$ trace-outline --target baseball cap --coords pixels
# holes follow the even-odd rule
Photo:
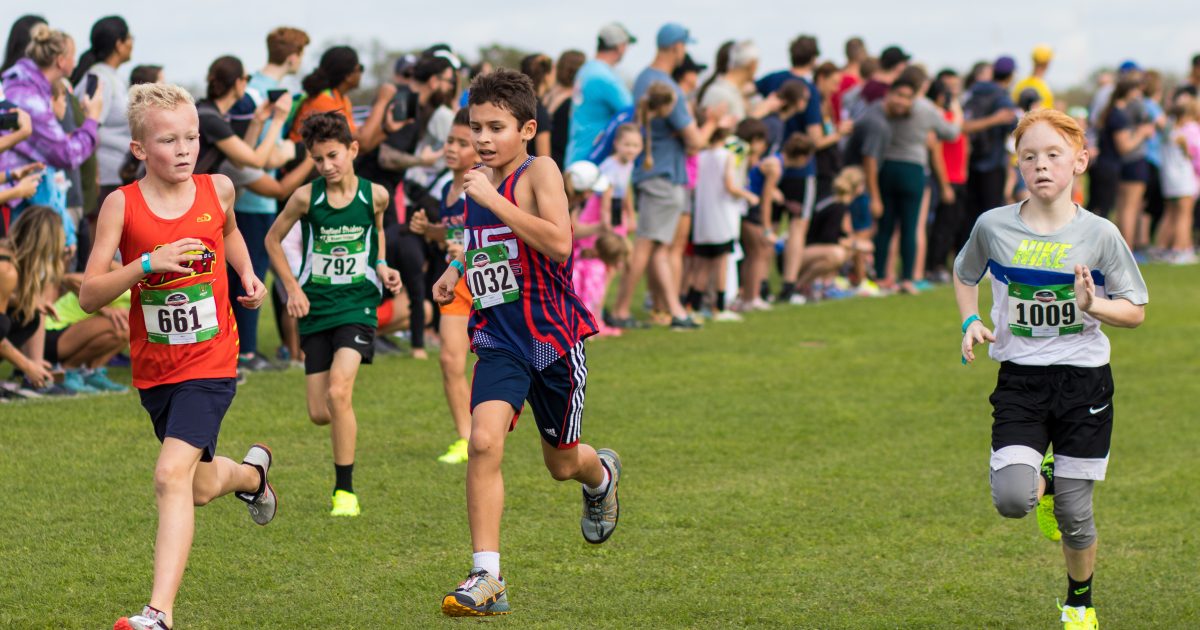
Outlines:
[[[613,48],[622,44],[632,44],[637,42],[637,38],[633,35],[621,24],[617,22],[612,22],[601,27],[598,34],[598,38],[606,47]]]
[[[695,43],[695,40],[691,38],[689,30],[683,26],[677,23],[667,23],[660,28],[656,37],[658,49],[664,49],[678,43]]]
[[[416,56],[412,54],[405,54],[396,59],[393,72],[397,75],[410,76],[418,60]]]
[[[700,74],[704,72],[708,67],[706,64],[697,64],[690,54],[686,54],[684,60],[674,71],[677,76],[681,76],[686,73],[693,72]]]
[[[898,46],[889,46],[882,51],[879,58],[881,67],[888,69],[893,68],[903,62],[909,61],[910,55],[905,52]]]
[[[1005,55],[996,59],[993,65],[993,73],[1004,76],[1010,76],[1016,68],[1016,62],[1011,56]]]
[[[1142,68],[1133,60],[1125,60],[1120,64],[1119,69],[1119,73],[1125,73],[1133,71],[1138,71]]]
[[[1053,50],[1047,45],[1041,44],[1036,46],[1035,46],[1032,52],[1032,60],[1034,64],[1047,64],[1053,59]]]

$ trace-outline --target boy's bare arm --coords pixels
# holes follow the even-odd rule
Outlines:
[[[478,203],[489,209],[511,228],[514,234],[532,248],[555,261],[562,263],[568,259],[572,250],[571,220],[564,186],[561,174],[552,160],[544,157],[535,159],[526,172],[533,193],[537,214],[522,210],[502,196],[492,184],[489,178],[477,169],[465,175],[465,191]]]

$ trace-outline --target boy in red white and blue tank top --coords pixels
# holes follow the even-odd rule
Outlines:
[[[582,534],[589,543],[602,543],[614,532],[619,514],[617,490],[621,470],[618,455],[609,449],[597,450],[579,441],[587,373],[583,340],[597,332],[597,323],[571,287],[572,229],[562,177],[552,159],[528,157],[524,146],[536,133],[536,96],[530,79],[514,71],[500,70],[476,78],[469,91],[470,123],[474,145],[483,165],[466,174],[465,255],[454,261],[432,289],[437,302],[452,302],[456,283],[464,275],[473,299],[468,333],[477,357],[471,395],[472,424],[467,465],[467,505],[474,553],[468,578],[442,599],[442,612],[450,616],[496,615],[509,613],[505,581],[500,570],[499,538],[504,491],[500,468],[505,437],[514,427],[526,400],[530,402],[541,437],[544,461],[555,480],[578,480],[583,486]]]

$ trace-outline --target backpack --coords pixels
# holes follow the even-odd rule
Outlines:
[[[970,90],[967,97],[962,104],[965,120],[979,120],[992,115],[996,111],[999,98],[1003,92],[999,88],[984,95],[975,90]],[[996,145],[996,135],[993,129],[989,128],[969,135],[970,149],[970,155],[975,156],[991,155]]]

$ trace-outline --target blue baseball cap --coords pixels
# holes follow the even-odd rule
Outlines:
[[[695,40],[691,38],[689,30],[685,27],[677,23],[667,23],[660,28],[657,34],[657,48],[664,49],[681,42],[689,44],[695,43]]]
[[[1135,61],[1131,60],[1126,60],[1120,64],[1119,68],[1119,72],[1123,74],[1133,71],[1139,71],[1141,68]]]

